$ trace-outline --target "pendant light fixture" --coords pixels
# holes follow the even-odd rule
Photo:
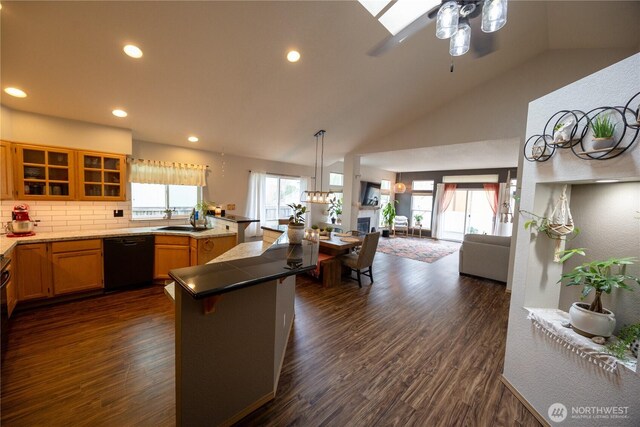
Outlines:
[[[481,10],[481,30],[486,33],[491,33],[500,30],[507,23],[507,6],[508,0],[451,0],[442,3],[438,10],[436,24],[436,36],[441,39],[445,39],[450,38],[450,56],[459,56],[463,55],[469,51],[471,35],[471,31],[470,20],[478,17]]]
[[[400,171],[398,182],[395,183],[394,188],[394,192],[400,194],[405,192],[406,190],[406,185],[402,182],[401,177],[401,173]]]
[[[314,136],[316,140],[314,175],[314,191],[304,191],[302,197],[302,202],[316,204],[327,204],[334,195],[331,191],[323,191],[323,174],[324,140],[325,130],[319,130]],[[318,149],[319,141],[321,141],[320,172],[320,191],[317,190],[318,160]]]

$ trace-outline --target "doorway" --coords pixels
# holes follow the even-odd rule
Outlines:
[[[461,242],[465,234],[473,233],[476,234],[492,234],[494,218],[494,214],[487,198],[486,192],[482,189],[456,189],[452,202],[444,213],[442,238],[448,240]]]

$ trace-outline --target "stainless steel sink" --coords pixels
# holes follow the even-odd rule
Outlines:
[[[162,227],[158,228],[158,230],[167,231],[172,231],[191,232],[202,232],[208,230],[205,228],[195,228],[191,226],[165,226],[167,227]]]

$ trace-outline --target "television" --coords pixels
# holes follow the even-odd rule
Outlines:
[[[360,196],[360,200],[361,206],[370,206],[377,207],[380,205],[381,191],[381,184],[371,182],[361,181]]]

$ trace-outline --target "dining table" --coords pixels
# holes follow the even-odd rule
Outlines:
[[[330,233],[330,236],[320,236],[319,245],[319,267],[322,273],[322,282],[324,287],[330,287],[335,286],[341,283],[343,274],[349,269],[343,269],[340,258],[341,255],[349,254],[353,249],[362,245],[365,234],[355,233]]]

